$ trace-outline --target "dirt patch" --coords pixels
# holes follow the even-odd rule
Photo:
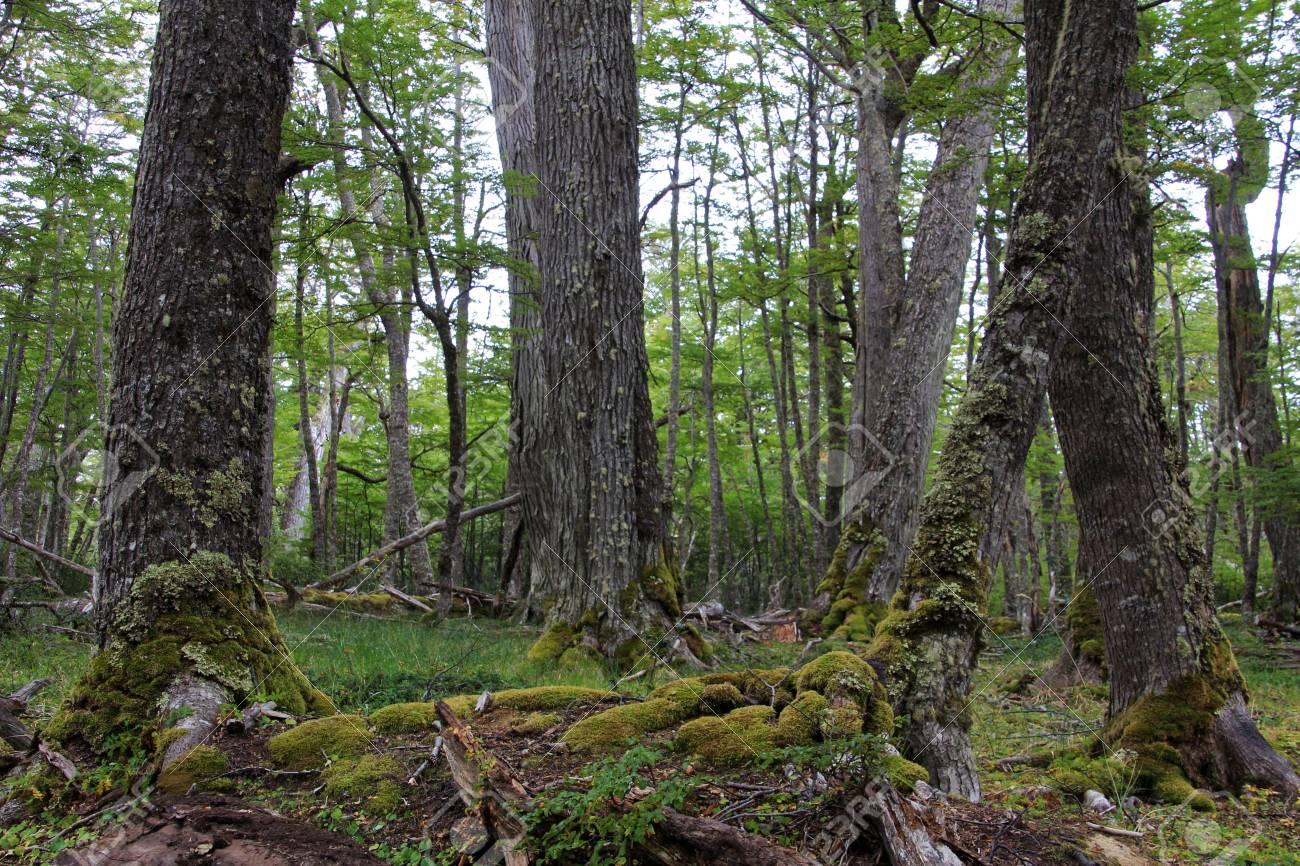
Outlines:
[[[87,846],[62,853],[55,862],[60,866],[139,863],[154,866],[327,866],[331,864],[357,864],[361,866],[378,866],[382,862],[348,839],[239,800],[217,795],[201,795],[196,797],[159,801],[152,812]]]

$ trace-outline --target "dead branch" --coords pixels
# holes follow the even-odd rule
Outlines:
[[[32,542],[26,540],[7,528],[0,527],[0,538],[39,556],[59,564],[64,567],[90,577],[96,576],[94,570],[47,550]]]
[[[434,533],[445,531],[447,527],[445,519],[439,519],[429,523],[407,535],[381,547],[359,560],[320,581],[309,585],[310,589],[327,589],[338,585],[360,570],[377,564],[393,554],[423,540]],[[514,493],[500,500],[463,511],[459,519],[462,524],[471,519],[505,509],[520,501],[522,494]],[[492,597],[485,594],[481,594],[490,601]]]

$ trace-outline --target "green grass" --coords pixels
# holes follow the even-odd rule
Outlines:
[[[8,694],[33,679],[44,678],[52,680],[51,684],[32,701],[28,711],[30,719],[47,720],[88,664],[93,648],[91,644],[73,640],[62,634],[38,631],[0,633],[0,659],[4,659],[0,671],[0,694]]]
[[[537,665],[526,661],[527,650],[537,638],[540,630],[486,619],[451,619],[440,622],[417,620],[386,621],[335,614],[327,619],[325,614],[297,611],[282,615],[279,620],[294,659],[313,683],[332,697],[343,710],[367,712],[390,703],[426,700],[458,694],[532,686],[564,684],[608,688],[611,678],[596,665],[558,669],[553,665]]]

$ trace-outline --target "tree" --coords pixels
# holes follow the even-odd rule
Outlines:
[[[124,289],[114,329],[113,386],[106,449],[119,468],[108,484],[94,597],[101,650],[47,733],[57,740],[82,742],[102,754],[130,754],[141,746],[155,746],[164,766],[205,739],[222,706],[255,694],[269,695],[290,712],[326,711],[329,701],[310,686],[290,658],[259,585],[265,564],[257,517],[263,490],[269,483],[262,452],[271,396],[267,360],[272,314],[272,233],[278,189],[280,128],[290,87],[292,0],[276,0],[232,8],[215,0],[166,0],[161,4],[147,115],[140,150]],[[175,718],[176,734],[156,732]]]
[[[1082,255],[1084,215],[1119,182],[1125,73],[1137,50],[1134,0],[1107,0],[1080,7],[1056,0],[1039,0],[1026,4],[1029,166],[1016,206],[997,303],[989,312],[984,338],[921,510],[920,525],[898,590],[868,652],[886,667],[898,711],[908,721],[901,733],[908,755],[926,766],[938,787],[978,800],[980,787],[969,738],[968,693],[980,641],[990,576],[987,532],[1022,494],[1025,458],[1043,414],[1049,359],[1060,336],[1057,319],[1076,273],[1071,263]]]
[[[524,353],[519,373],[536,399],[522,428],[523,502],[529,543],[532,592],[546,611],[548,630],[533,651],[537,657],[555,656],[577,642],[629,664],[674,651],[694,661],[695,653],[680,640],[655,649],[655,637],[672,632],[683,599],[665,528],[658,449],[647,384],[647,362],[642,315],[642,279],[638,210],[637,95],[629,3],[566,0],[531,4],[536,71],[533,87],[536,134],[533,157],[536,186],[535,224],[540,298],[536,352]]]
[[[1164,411],[1152,357],[1154,278],[1152,211],[1140,162],[1122,146],[1114,152],[1109,170],[1116,185],[1088,218],[1086,244],[1069,265],[1076,287],[1062,316],[1068,336],[1061,340],[1050,371],[1050,392],[1080,523],[1082,559],[1100,568],[1088,581],[1096,595],[1105,636],[1110,692],[1105,740],[1138,755],[1139,781],[1160,798],[1178,802],[1196,796],[1192,786],[1237,789],[1248,783],[1274,787],[1291,796],[1300,791],[1300,776],[1263,740],[1248,709],[1245,684],[1215,613],[1213,582],[1205,560],[1197,513],[1188,495]]]

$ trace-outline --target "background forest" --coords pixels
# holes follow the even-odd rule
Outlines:
[[[71,788],[20,778],[0,799],[63,818],[6,820],[0,838],[25,863],[88,839],[91,807],[147,775],[169,794],[236,793],[347,836],[390,863],[469,862],[438,802],[476,802],[485,839],[526,843],[538,862],[674,862],[646,839],[721,832],[736,862],[761,863],[754,851],[801,852],[868,766],[889,781],[875,808],[907,810],[895,793],[1011,810],[965,813],[972,836],[942,838],[967,863],[1105,861],[1089,831],[1129,840],[1163,862],[1200,862],[1186,812],[1215,812],[1239,862],[1293,863],[1300,613],[1300,405],[1300,208],[1294,195],[1300,6],[1280,0],[1102,0],[1083,8],[1053,0],[632,0],[630,32],[622,6],[539,0],[277,0],[227,16],[209,0],[3,0],[0,40],[0,645],[10,664],[0,702],[1,769],[44,760]],[[493,813],[463,781],[466,765],[497,785],[464,720],[524,774],[528,819]],[[895,863],[912,862],[880,819],[841,843],[844,856],[874,832]],[[1050,828],[1065,794],[1074,813],[1062,838]],[[687,771],[748,772],[680,782],[673,750]],[[25,713],[42,723],[36,736],[8,723]],[[276,72],[292,75],[282,115]]]

